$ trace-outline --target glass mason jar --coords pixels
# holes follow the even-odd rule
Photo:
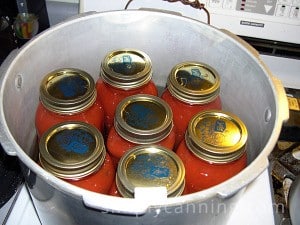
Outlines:
[[[214,109],[220,110],[222,108],[221,101],[219,94],[220,90],[220,78],[217,72],[213,68],[206,64],[198,62],[184,62],[174,66],[169,75],[166,88],[161,97],[169,104],[173,112],[173,119],[176,130],[176,147],[183,138],[184,140],[184,135],[190,120],[194,115],[203,110]]]
[[[102,107],[99,102],[96,101],[96,96],[97,94],[93,78],[87,73],[81,70],[72,68],[62,68],[54,71],[46,75],[42,81],[40,87],[40,100],[36,111],[35,120],[35,124],[38,136],[39,137],[49,128],[58,123],[66,121],[82,121],[91,124],[103,132],[104,128],[104,112]]]
[[[105,125],[107,132],[113,125],[115,110],[119,102],[126,97],[137,94],[148,94],[157,96],[158,94],[157,88],[152,80],[152,66],[151,61],[148,55],[141,51],[133,49],[121,49],[110,52],[106,55],[101,64],[101,69],[100,76],[96,84],[96,88],[98,93],[98,101],[100,101],[104,108],[105,118]]]
[[[97,128],[87,123],[76,121],[69,121],[55,125],[47,130],[42,136],[39,142],[39,163],[45,170],[51,173],[55,176],[77,186],[94,192],[106,194],[108,193],[114,180],[116,171],[110,156],[107,154],[102,135]]]
[[[39,27],[39,23],[38,18],[35,14],[29,13],[18,13],[13,25],[14,25],[14,28],[16,36],[21,39],[30,39],[38,33]]]
[[[139,94],[137,95],[129,96],[121,101],[116,109],[114,126],[109,131],[106,144],[107,144],[107,149],[114,161],[117,163],[124,153],[129,149],[138,145],[147,144],[156,144],[161,145],[169,149],[173,150],[175,141],[175,134],[172,117],[173,118],[172,112],[168,104],[158,97],[151,95]]]
[[[179,196],[183,193],[185,184],[185,168],[180,158],[175,153],[164,147],[156,145],[142,145],[130,149],[121,159],[118,165],[115,182],[113,184],[109,194],[115,196],[130,198],[134,198],[135,194],[136,188],[149,188],[160,187],[165,188],[164,193],[168,197],[174,197]]]
[[[242,121],[236,116],[227,112],[212,110],[197,113],[190,121],[184,140],[182,140],[176,151],[177,154],[183,162],[186,170],[186,193],[192,193],[206,189],[218,184],[228,179],[237,174],[247,166],[247,159],[246,146],[248,135],[246,127]]]

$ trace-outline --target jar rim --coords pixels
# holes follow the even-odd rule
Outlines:
[[[86,72],[82,70],[74,68],[62,68],[53,71],[47,74],[43,79],[40,86],[40,101],[45,108],[53,112],[61,114],[73,114],[81,112],[92,106],[96,100],[97,93],[94,80],[92,76]]]
[[[153,144],[158,142],[162,140],[168,136],[171,132],[173,128],[173,114],[171,109],[169,105],[162,99],[156,96],[147,94],[138,94],[124,98],[118,105],[116,109],[115,114],[114,126],[118,134],[123,138],[128,141],[139,144]]]
[[[106,150],[103,137],[96,127],[93,126],[84,122],[74,121],[67,121],[55,125],[48,129],[41,137],[39,143],[39,159],[43,168],[57,177],[65,179],[79,179],[87,176],[98,170],[102,165],[106,156]]]
[[[246,148],[248,133],[246,126],[241,119],[232,113],[219,110],[206,110],[197,114],[190,120],[187,131],[185,135],[185,142],[192,153],[203,160],[215,163],[227,163],[235,160],[241,157],[246,150]]]
[[[135,49],[127,48],[119,49],[109,52],[104,58],[101,63],[100,77],[103,81],[116,88],[127,90],[132,89],[138,88],[145,85],[151,80],[152,76],[152,63],[150,58],[145,52]]]
[[[220,90],[220,77],[217,71],[213,68],[207,64],[201,62],[193,61],[187,61],[178,64],[173,67],[168,77],[167,83],[167,87],[170,93],[176,98],[181,101],[191,104],[206,104],[213,101],[219,96]]]
[[[134,197],[134,192],[136,187],[166,187],[168,197],[175,197],[181,195],[184,189],[185,183],[185,170],[183,162],[176,153],[164,147],[156,145],[141,145],[133,148],[126,152],[120,159],[117,170],[116,181],[117,188],[122,196],[132,198]],[[153,170],[154,166],[156,170]]]

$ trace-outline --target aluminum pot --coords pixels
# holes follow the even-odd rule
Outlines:
[[[254,51],[235,37],[206,24],[182,16],[145,10],[124,10],[86,14],[59,24],[36,36],[20,49],[9,56],[1,67],[0,117],[1,127],[1,135],[0,140],[7,154],[17,156],[21,162],[27,186],[31,194],[38,216],[43,224],[101,224],[105,225],[140,224],[172,225],[215,224],[224,224],[229,216],[235,202],[240,196],[244,188],[261,174],[268,166],[268,157],[278,138],[283,121],[288,120],[288,108],[284,90],[281,84],[270,72]],[[60,180],[44,170],[36,162],[36,135],[34,127],[34,116],[39,98],[39,85],[44,75],[55,69],[63,67],[75,67],[86,71],[98,79],[101,61],[107,52],[117,49],[130,47],[140,49],[148,54],[152,60],[154,73],[153,80],[162,89],[165,85],[168,74],[174,65],[183,61],[199,61],[207,63],[217,70],[221,77],[221,93],[224,109],[233,112],[244,121],[249,131],[248,148],[248,166],[236,176],[218,185],[203,191],[179,197],[167,198],[159,191],[153,193],[151,189],[147,190],[135,199],[119,198],[87,191]]]
[[[289,191],[288,198],[288,204],[291,221],[293,225],[295,225],[300,224],[300,217],[298,213],[300,206],[300,201],[299,203],[300,195],[300,175],[298,175],[292,183],[292,184]]]

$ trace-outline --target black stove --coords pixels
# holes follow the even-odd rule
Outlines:
[[[273,196],[274,206],[274,211],[275,221],[280,225],[292,225],[290,214],[289,205],[289,192],[292,185],[297,176],[300,176],[300,105],[300,90],[290,89],[285,89],[288,97],[290,113],[290,117],[286,124],[284,124],[281,132],[280,137],[276,145],[269,158],[270,162],[270,168],[272,180]]]
[[[0,178],[1,182],[0,189],[0,223],[4,222],[6,218],[6,216],[5,215],[9,213],[13,204],[15,195],[16,195],[19,188],[23,182],[23,176],[22,176],[19,164],[17,157],[7,155],[2,148],[1,144],[0,146]]]
[[[11,24],[12,22],[9,17],[5,16],[1,16],[3,17],[0,17],[0,66],[10,52],[14,49],[17,48],[17,43],[14,34],[13,29]]]

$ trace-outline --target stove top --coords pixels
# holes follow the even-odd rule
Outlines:
[[[2,224],[5,219],[7,214],[9,214],[9,211],[15,200],[17,191],[23,180],[18,162],[18,159],[15,157],[9,156],[3,151],[1,144],[0,147],[0,178],[1,182],[0,189],[0,224]]]
[[[276,145],[269,158],[270,162],[270,167],[272,182],[273,196],[273,200],[277,207],[276,210],[275,217],[277,224],[288,225],[292,224],[290,217],[289,208],[289,200],[288,202],[289,191],[292,184],[296,177],[300,175],[300,106],[300,90],[286,88],[286,92],[289,100],[290,116],[289,120],[283,126],[279,140]]]

